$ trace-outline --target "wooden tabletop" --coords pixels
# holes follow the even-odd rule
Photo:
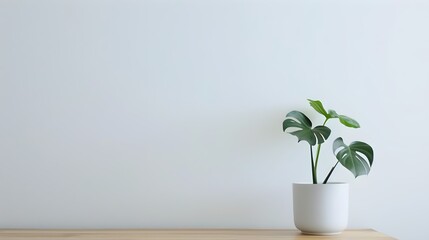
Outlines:
[[[356,240],[360,239],[369,240],[391,240],[395,239],[370,229],[358,230],[348,230],[339,235],[329,236],[320,236],[302,235],[299,231],[295,230],[265,229],[173,229],[169,230],[129,229],[120,229],[116,230],[112,229],[98,230],[69,230],[15,229],[0,229],[0,240],[40,240],[44,239],[49,240],[101,240],[105,239],[110,240],[134,240],[138,239],[157,240],[313,240],[317,239]]]

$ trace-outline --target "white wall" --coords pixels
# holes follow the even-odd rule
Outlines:
[[[427,137],[429,74],[429,3],[422,1],[380,1],[374,0],[338,1],[185,1],[103,1],[99,0],[55,1],[13,1],[1,0],[0,9],[0,228],[100,228],[179,227],[292,228],[291,182],[310,180],[308,150],[305,143],[297,144],[294,137],[282,133],[281,124],[287,111],[298,109],[305,112],[319,123],[323,120],[309,108],[305,98],[322,99],[327,107],[356,118],[362,126],[360,130],[345,129],[331,121],[334,137],[343,136],[346,141],[362,140],[372,144],[375,150],[375,163],[370,176],[355,179],[344,169],[337,170],[333,177],[337,181],[351,182],[350,228],[373,228],[401,239],[424,239],[429,211]],[[334,163],[329,146],[324,146],[320,176]]]

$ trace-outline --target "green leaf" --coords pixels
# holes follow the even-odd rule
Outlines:
[[[323,143],[330,135],[331,131],[328,127],[324,126],[316,126],[315,128],[311,128],[312,124],[310,120],[306,115],[301,112],[297,111],[290,111],[286,116],[286,118],[283,123],[283,131],[285,131],[289,128],[299,129],[288,133],[298,137],[298,142],[302,141],[307,141],[310,145],[314,146],[314,145]]]
[[[367,175],[369,172],[373,162],[373,150],[371,146],[363,142],[357,141],[353,142],[348,146],[344,143],[342,138],[340,137],[334,141],[333,146],[333,151],[336,156],[337,160],[346,168],[352,172],[355,177],[362,175]]]
[[[355,120],[347,116],[343,115],[339,115],[338,117],[340,122],[344,125],[348,127],[354,128],[358,128],[360,127],[359,123]]]
[[[340,116],[336,113],[337,112],[333,110],[329,110],[328,113],[328,114],[330,117],[331,118],[337,118]]]
[[[359,123],[355,120],[347,116],[338,114],[335,110],[330,110],[326,111],[323,105],[320,100],[315,100],[307,99],[310,103],[311,106],[318,112],[323,115],[327,119],[335,118],[339,118],[339,121],[344,125],[348,127],[354,128],[358,128],[360,127]]]
[[[328,113],[323,106],[323,105],[320,100],[315,100],[307,99],[312,107],[318,112],[327,118],[329,118],[329,114]]]

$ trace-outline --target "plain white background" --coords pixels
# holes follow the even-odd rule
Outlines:
[[[0,228],[156,228],[160,227],[273,228],[293,228],[291,182],[310,181],[309,152],[306,143],[297,144],[295,138],[282,132],[281,124],[287,112],[297,110],[305,112],[319,125],[324,120],[307,105],[306,98],[322,99],[327,107],[357,119],[363,128],[357,130],[344,128],[335,121],[328,122],[334,133],[322,150],[320,176],[325,175],[335,161],[331,151],[332,140],[341,135],[348,144],[354,140],[366,141],[374,147],[375,159],[371,175],[355,179],[345,169],[337,168],[332,180],[351,182],[350,228],[373,228],[401,239],[426,239],[427,217],[429,213],[427,135],[429,75],[429,3],[422,1],[337,0],[315,1],[218,1],[212,0],[130,1],[64,1],[15,1],[1,0],[0,5]]]

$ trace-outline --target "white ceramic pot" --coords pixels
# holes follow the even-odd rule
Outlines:
[[[301,231],[306,234],[321,235],[332,235],[340,233],[346,229],[348,221],[349,186],[347,183],[310,184],[308,183],[293,183],[293,200],[294,218],[295,226]]]

